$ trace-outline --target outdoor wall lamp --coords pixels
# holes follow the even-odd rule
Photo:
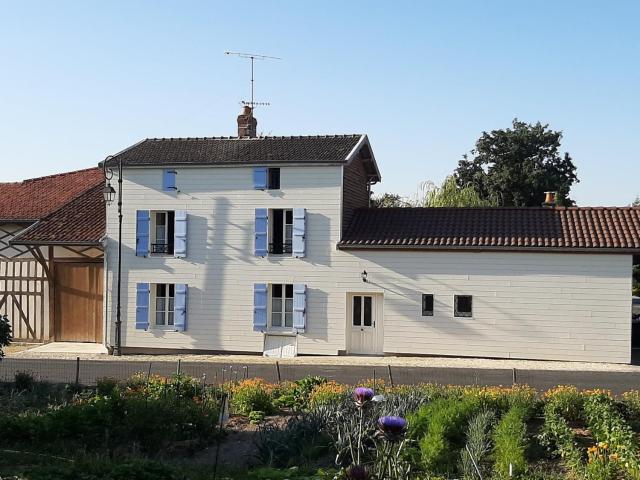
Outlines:
[[[368,278],[368,274],[366,270],[363,270],[362,274],[361,272],[361,278],[363,282],[367,283],[368,281],[367,276]]]
[[[122,264],[121,260],[122,248],[122,172],[122,161],[119,157],[118,162],[118,201],[117,205],[118,209],[118,258],[117,281],[117,299],[114,343],[113,356],[121,356],[121,276]],[[103,189],[103,195],[105,203],[109,205],[113,202],[116,192],[110,182],[114,174],[113,170],[107,165],[114,158],[109,156],[102,162],[103,172],[106,183]]]

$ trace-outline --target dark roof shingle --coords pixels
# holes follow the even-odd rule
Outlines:
[[[352,150],[364,135],[326,135],[324,136],[286,136],[249,138],[223,137],[146,139],[115,155],[108,163],[112,166],[120,158],[124,166],[169,165],[254,164],[285,163],[340,163],[345,161]]]
[[[106,230],[106,213],[102,190],[103,186],[102,182],[71,201],[25,230],[14,238],[11,243],[18,244],[62,244],[85,245],[98,245]]]
[[[559,207],[555,208],[375,208],[358,210],[339,244],[339,248],[347,249],[351,248],[476,249],[551,251],[589,251],[593,250],[640,253],[640,207]]]
[[[28,221],[34,221],[42,218],[66,204],[71,200],[94,186],[104,182],[103,173],[98,167],[25,180],[21,182],[0,183],[0,221],[15,220]]]

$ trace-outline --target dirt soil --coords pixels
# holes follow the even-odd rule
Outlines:
[[[218,456],[218,465],[222,468],[233,470],[245,470],[258,464],[257,458],[258,450],[256,446],[259,434],[259,426],[250,423],[247,417],[233,415],[225,426],[225,434],[220,445]],[[214,465],[216,458],[217,443],[195,454],[192,460],[195,464]],[[290,417],[283,415],[269,416],[264,419],[267,424],[279,427],[283,427]]]

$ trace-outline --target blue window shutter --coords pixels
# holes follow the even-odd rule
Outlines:
[[[306,284],[294,284],[293,289],[293,328],[299,333],[304,333],[306,326]]]
[[[254,284],[254,305],[253,328],[254,331],[265,331],[267,328],[267,298],[268,296],[266,284]]]
[[[163,170],[162,187],[163,191],[173,191],[177,190],[176,185],[176,179],[177,171],[173,170]]]
[[[305,239],[306,233],[306,209],[302,208],[293,208],[293,223],[292,246],[292,250],[293,256],[298,258],[305,257],[306,253],[306,243]]]
[[[177,210],[174,215],[174,258],[185,258],[187,254],[187,211]]]
[[[135,328],[141,330],[146,330],[149,326],[149,318],[150,288],[149,283],[137,283],[136,290],[136,321]]]
[[[254,189],[265,190],[267,187],[267,167],[255,167],[253,173]]]
[[[136,213],[136,256],[147,257],[149,252],[149,243],[150,221],[150,211],[146,210],[138,210]]]
[[[268,209],[260,208],[255,209],[255,256],[264,257],[266,256],[268,251],[267,247],[268,235]]]
[[[174,324],[175,330],[181,332],[186,330],[187,324],[186,320],[187,310],[187,290],[188,288],[186,284],[175,284],[174,311]]]

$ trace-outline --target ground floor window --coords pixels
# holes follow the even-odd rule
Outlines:
[[[271,284],[271,327],[280,327],[293,328],[293,284]]]
[[[422,316],[434,316],[434,294],[422,294]]]
[[[472,296],[468,295],[454,295],[454,317],[472,317]]]
[[[174,312],[175,286],[172,284],[155,284],[155,300],[153,304],[155,307],[155,313],[154,317],[156,326],[174,326]]]

